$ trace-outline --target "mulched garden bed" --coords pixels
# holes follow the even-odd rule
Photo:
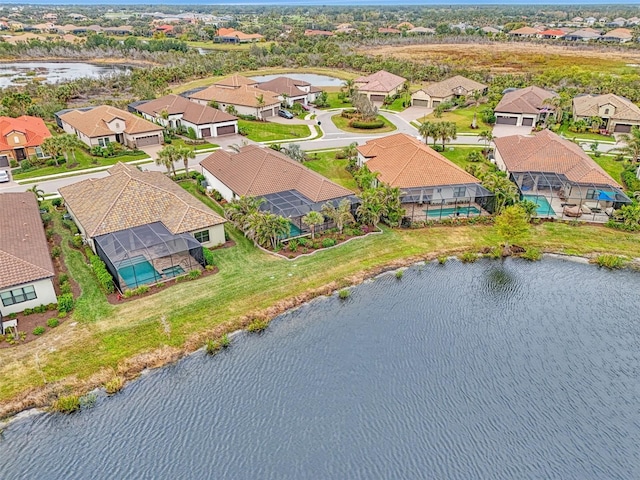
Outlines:
[[[285,243],[281,250],[274,252],[287,258],[292,259],[302,255],[307,255],[319,250],[321,250],[342,244],[353,238],[359,238],[365,236],[369,233],[380,231],[372,226],[363,226],[358,229],[345,228],[341,235],[336,231],[329,231],[316,234],[314,240],[309,237],[304,237],[297,239],[291,239]],[[329,239],[329,243],[324,241]]]

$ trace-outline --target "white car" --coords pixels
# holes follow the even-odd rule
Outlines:
[[[0,170],[0,183],[10,182],[10,178],[8,172],[5,170]]]

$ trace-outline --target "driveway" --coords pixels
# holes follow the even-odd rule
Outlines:
[[[494,137],[502,137],[516,135],[530,135],[532,131],[532,127],[528,126],[516,126],[508,125],[496,124],[493,129],[493,133]]]
[[[416,121],[421,118],[433,112],[433,108],[420,107],[412,106],[399,113],[398,111],[397,116],[410,123]]]

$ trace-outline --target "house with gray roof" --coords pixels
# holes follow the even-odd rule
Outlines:
[[[628,99],[614,94],[605,94],[603,95],[583,95],[575,97],[572,103],[574,120],[584,120],[589,124],[594,117],[600,118],[602,122],[600,128],[606,130],[611,133],[629,133],[633,126],[640,126],[640,108]]]
[[[534,126],[541,121],[548,115],[554,111],[553,107],[547,103],[551,99],[557,96],[556,92],[551,92],[535,86],[531,86],[525,88],[513,90],[506,93],[497,105],[494,110],[497,125],[530,126]]]

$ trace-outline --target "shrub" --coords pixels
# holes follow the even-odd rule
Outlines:
[[[124,378],[120,376],[116,376],[112,378],[112,379],[105,383],[104,387],[107,394],[112,395],[119,392],[123,388],[124,384]]]
[[[67,314],[66,312],[59,312],[57,317],[59,318],[57,319],[62,319],[66,318]]]
[[[25,159],[20,162],[20,168],[21,172],[26,172],[34,168],[32,164],[29,160]]]
[[[60,247],[56,245],[51,250],[51,257],[55,259],[56,258],[60,257],[60,256],[62,252]]]
[[[27,316],[32,314],[33,313],[33,309],[29,308],[25,308],[23,312],[23,315]]]
[[[350,291],[346,289],[341,289],[338,293],[338,297],[343,300],[348,298],[350,295]]]
[[[69,281],[69,277],[68,274],[62,273],[59,277],[58,281],[60,285],[61,285]]]
[[[298,240],[294,239],[293,239],[289,241],[288,246],[289,251],[294,252],[296,252],[298,248],[299,244]]]
[[[40,335],[44,333],[45,331],[45,327],[41,326],[36,326],[32,332],[35,335]]]
[[[229,341],[228,335],[224,334],[220,339],[214,340],[211,339],[207,340],[205,347],[206,347],[206,352],[211,355],[218,353],[221,349],[228,348],[230,344],[230,339]]]
[[[495,259],[499,259],[502,258],[502,248],[498,246],[490,248],[490,249],[486,255],[487,257]]]
[[[71,220],[69,219],[63,219],[62,222],[63,226],[66,228],[74,235],[78,234],[79,232],[77,225]]]
[[[69,282],[65,282],[60,286],[60,290],[61,294],[69,294],[72,292],[70,283]]]
[[[224,348],[228,348],[230,345],[230,340],[227,334],[225,334],[221,337],[220,342],[221,346]]]
[[[212,252],[208,249],[207,248],[203,248],[203,255],[205,262],[206,266],[213,266],[214,264],[214,256]]]
[[[300,247],[307,247],[309,244],[309,240],[304,238],[300,238],[296,239],[297,242]]]
[[[447,262],[448,258],[446,255],[442,255],[437,257],[437,260],[440,265],[443,265]]]
[[[331,238],[324,238],[321,244],[323,248],[326,248],[334,246],[337,243],[335,239]]]
[[[45,305],[41,305],[34,307],[33,310],[34,313],[43,313],[47,311],[47,306]]]
[[[53,229],[49,228],[45,230],[45,233],[47,240],[50,240],[52,237],[54,233]]]
[[[59,198],[54,198],[51,200],[51,204],[55,207],[60,207],[62,204],[62,198],[58,197]]]
[[[47,326],[51,328],[54,328],[58,326],[59,324],[59,320],[56,318],[51,318],[47,320]]]
[[[113,280],[110,273],[108,271],[104,262],[95,254],[91,253],[89,259],[92,269],[95,275],[103,290],[108,294],[113,293],[114,291],[114,287]]]
[[[521,257],[527,260],[532,261],[538,261],[542,258],[542,254],[539,249],[533,248],[528,248],[522,255],[521,253]]]
[[[604,267],[610,269],[618,269],[623,267],[625,263],[625,259],[619,256],[610,254],[603,254],[596,257],[595,261],[600,267]]]
[[[41,219],[43,223],[45,226],[49,225],[52,219],[52,218],[51,214],[47,213],[42,213],[41,215]]]
[[[80,402],[78,396],[74,395],[66,396],[59,397],[56,401],[52,406],[52,410],[62,413],[69,414],[74,412],[80,409]]]
[[[460,256],[460,260],[464,263],[472,263],[476,261],[478,257],[477,256],[474,252],[465,252]]]
[[[267,320],[255,319],[247,326],[247,331],[251,333],[259,333],[263,331],[267,328],[268,324]]]
[[[374,121],[368,122],[357,120],[352,120],[348,125],[353,128],[364,129],[376,129],[384,127],[385,125],[384,121],[380,120],[376,120]]]
[[[58,296],[58,308],[59,312],[69,312],[73,310],[74,304],[74,300],[72,294],[69,293]]]
[[[397,279],[401,279],[403,276],[403,270],[397,270],[395,273],[396,280]]]
[[[72,246],[78,249],[82,248],[83,242],[83,240],[81,236],[80,235],[76,235],[71,239]]]
[[[201,276],[202,274],[201,270],[197,269],[192,269],[187,275],[189,280],[193,280]]]

